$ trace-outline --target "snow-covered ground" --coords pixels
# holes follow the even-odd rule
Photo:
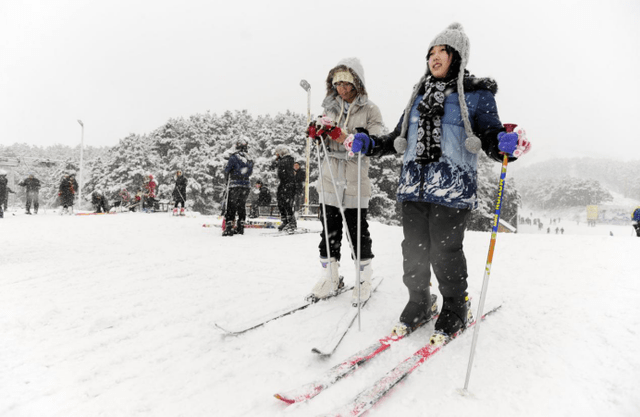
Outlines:
[[[219,229],[201,227],[218,219],[201,216],[178,218],[165,214],[124,214],[93,216],[60,216],[50,211],[34,216],[8,213],[0,223],[0,416],[312,416],[334,410],[428,341],[429,327],[392,346],[389,351],[307,403],[290,407],[274,398],[272,394],[306,383],[349,355],[388,333],[406,302],[406,291],[401,280],[401,229],[372,222],[375,275],[386,278],[362,313],[361,331],[354,327],[330,359],[317,358],[310,349],[319,344],[348,306],[349,295],[321,303],[237,337],[224,337],[213,322],[230,325],[294,303],[308,293],[318,276],[317,233],[274,238],[263,235],[266,230],[248,229],[244,236],[222,237]],[[640,416],[640,356],[640,274],[638,270],[639,238],[632,236],[631,226],[600,226],[592,228],[566,220],[563,235],[540,233],[499,234],[486,307],[502,304],[502,309],[482,325],[469,388],[472,396],[461,396],[470,351],[471,333],[465,334],[412,374],[367,414],[373,416]],[[472,298],[479,299],[490,233],[468,232],[465,242]],[[348,284],[353,282],[354,271],[346,255],[341,270]],[[303,226],[319,231],[320,222],[305,222]]]

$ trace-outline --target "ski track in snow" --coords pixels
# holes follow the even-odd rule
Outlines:
[[[176,218],[168,214],[123,213],[109,216],[59,216],[51,211],[34,216],[8,213],[0,223],[0,416],[310,416],[333,411],[427,342],[432,327],[428,326],[307,403],[287,406],[272,395],[313,380],[341,360],[388,333],[407,300],[402,280],[401,228],[371,222],[375,274],[386,278],[362,312],[360,332],[357,322],[330,359],[322,359],[310,352],[331,330],[349,304],[349,293],[306,309],[239,336],[225,336],[213,326],[243,322],[298,301],[308,293],[319,275],[317,232],[273,239],[261,235],[262,229],[247,229],[244,236],[222,238],[220,228],[203,228],[201,224],[219,221],[214,216]],[[540,233],[523,227],[524,233],[498,235],[485,309],[501,303],[503,308],[482,324],[467,398],[457,392],[464,384],[471,342],[470,331],[412,374],[367,414],[371,416],[423,416],[437,410],[438,416],[566,416],[640,416],[640,360],[636,354],[640,336],[638,255],[640,240],[631,236],[631,226],[600,226],[592,228],[565,221],[565,235]],[[471,296],[479,301],[490,233],[467,232],[465,243]],[[353,264],[345,253],[340,268],[347,284],[354,283]],[[320,222],[300,222],[300,226],[320,231]]]

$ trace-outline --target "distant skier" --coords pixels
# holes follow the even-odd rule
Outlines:
[[[153,212],[155,204],[155,199],[157,191],[158,184],[151,173],[145,177],[143,200],[143,211]]]
[[[306,177],[306,173],[305,169],[301,168],[299,162],[294,162],[293,166],[294,172],[295,193],[294,194],[294,212],[299,210],[303,207],[304,203],[304,194]]]
[[[637,207],[634,211],[632,217],[632,218],[633,223],[632,224],[635,230],[638,237],[640,237],[640,207]]]
[[[185,216],[185,206],[187,186],[187,178],[183,174],[181,170],[176,171],[176,181],[172,196],[175,203],[174,205],[173,214],[174,216],[178,215]],[[178,211],[178,207],[179,203],[181,206],[179,213]]]
[[[75,195],[78,189],[78,184],[73,175],[69,174],[65,174],[59,186],[58,194],[62,208],[60,214],[73,214],[73,208]]]
[[[4,202],[5,198],[7,198],[8,190],[8,186],[7,188],[8,181],[6,177],[7,173],[6,171],[0,169],[0,202]],[[4,218],[4,211],[3,204],[0,204],[0,218]]]
[[[2,204],[3,208],[5,212],[7,211],[8,203],[8,197],[10,193],[11,193],[15,194],[15,190],[14,192],[10,187],[7,186],[7,193]]]
[[[235,152],[230,157],[225,170],[225,181],[228,185],[227,203],[225,213],[225,227],[222,234],[224,236],[231,236],[244,233],[244,223],[246,219],[246,201],[250,191],[250,177],[253,171],[253,161],[249,158],[248,151],[248,141],[245,137],[237,140],[235,147]],[[233,227],[236,216],[236,212],[238,217],[235,231]]]
[[[32,174],[28,174],[30,175],[18,184],[20,186],[25,187],[26,195],[26,214],[31,214],[31,206],[33,203],[34,214],[38,214],[39,202],[39,191],[41,187],[41,182]]]
[[[279,181],[276,197],[281,220],[281,225],[277,228],[282,231],[292,232],[296,230],[297,224],[293,208],[296,188],[294,167],[294,158],[290,155],[290,151],[287,146],[280,144],[275,149],[275,153],[276,159],[273,165],[275,167]]]
[[[260,213],[259,207],[269,207],[271,204],[271,193],[268,187],[260,180],[255,183],[256,190],[253,192],[257,194],[257,197],[254,202],[251,206],[251,217],[259,217]]]
[[[91,197],[92,204],[96,213],[106,213],[110,210],[109,206],[108,201],[104,193],[100,190],[94,190]]]

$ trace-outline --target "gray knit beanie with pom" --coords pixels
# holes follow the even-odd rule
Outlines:
[[[437,45],[447,45],[453,48],[460,54],[461,62],[459,72],[457,79],[457,88],[460,107],[466,135],[465,147],[469,152],[476,153],[481,149],[481,142],[479,138],[474,135],[469,119],[469,114],[464,93],[464,72],[469,61],[470,43],[460,23],[452,23],[443,31],[437,35],[429,45],[428,50]],[[395,148],[399,153],[403,153],[406,148],[406,134],[409,118],[409,113],[417,94],[419,86],[414,92],[406,110],[401,137],[397,138],[395,142]],[[419,85],[425,84],[426,75],[420,80]],[[427,63],[427,74],[431,72],[430,71]]]

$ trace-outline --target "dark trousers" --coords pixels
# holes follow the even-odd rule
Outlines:
[[[36,191],[27,191],[26,196],[26,211],[30,211],[31,205],[33,204],[34,209],[36,213],[37,213],[39,206],[39,193]]]
[[[231,187],[229,191],[227,207],[225,214],[225,219],[227,224],[231,224],[235,219],[237,213],[239,222],[244,222],[246,218],[246,201],[248,197],[250,189],[242,187]]]
[[[292,185],[286,185],[282,184],[278,187],[277,194],[277,203],[281,219],[288,219],[294,215],[294,201],[295,191]]]
[[[429,289],[432,267],[438,282],[440,293],[445,297],[451,297],[463,295],[467,288],[467,267],[463,249],[463,243],[466,219],[471,210],[450,208],[445,206],[427,203],[403,202],[402,207],[404,239],[402,243],[404,275],[403,280],[409,291],[410,301],[420,302],[431,293]]]
[[[343,223],[339,208],[330,205],[326,205],[328,234],[329,236],[330,257],[334,257],[339,261],[341,257],[341,245],[343,230]],[[367,209],[361,209],[361,259],[369,259],[374,257],[372,250],[372,242],[368,229],[369,225],[366,219]],[[357,209],[345,209],[345,216],[348,228],[348,232],[352,243],[355,254],[357,255]],[[324,221],[321,212],[320,217],[323,226],[323,230],[321,234],[321,240],[319,247],[321,257],[327,258],[326,240],[325,238]],[[324,207],[320,205],[320,211]]]

